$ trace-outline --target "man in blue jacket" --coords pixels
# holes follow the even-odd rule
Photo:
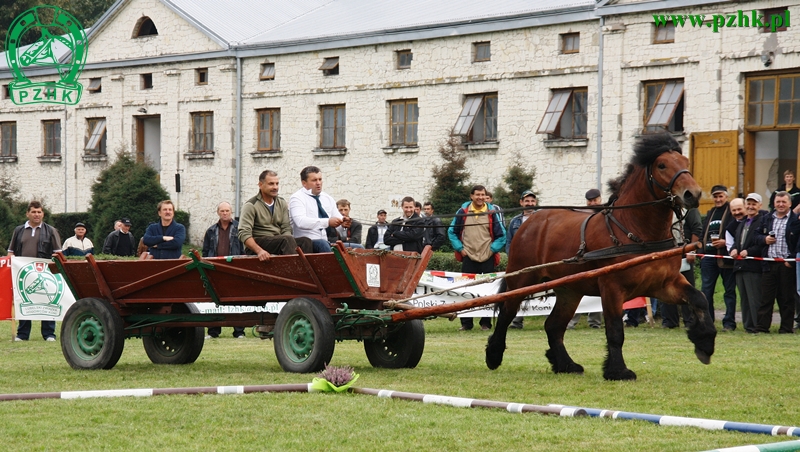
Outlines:
[[[174,205],[169,199],[158,203],[158,214],[161,220],[151,224],[147,227],[143,240],[144,244],[148,247],[148,252],[152,255],[154,259],[175,259],[180,258],[183,244],[185,240],[186,234],[185,227],[174,221]]]
[[[476,185],[471,190],[470,201],[464,204],[457,212],[448,229],[448,236],[456,255],[456,259],[462,262],[462,272],[480,274],[494,272],[500,257],[498,253],[504,249],[506,241],[505,227],[499,217],[499,210],[493,205],[486,202],[486,188],[481,185]],[[461,317],[461,330],[472,330],[474,323],[472,317]],[[480,320],[481,329],[486,330],[491,329],[491,319],[483,316]]]

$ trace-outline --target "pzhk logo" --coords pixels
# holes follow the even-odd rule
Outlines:
[[[23,300],[20,304],[20,310],[23,315],[28,316],[40,315],[58,317],[62,309],[59,303],[62,297],[64,289],[64,281],[47,271],[47,264],[43,262],[33,262],[21,268],[17,280],[18,292]]]
[[[10,69],[14,75],[14,81],[9,86],[9,94],[14,104],[21,105],[40,103],[75,105],[80,99],[83,87],[77,81],[86,61],[87,47],[86,36],[80,23],[70,14],[55,6],[41,5],[26,11],[15,19],[8,31],[6,42],[6,58]],[[33,82],[23,73],[38,68],[55,69],[60,77],[60,81],[40,82]],[[20,46],[21,39],[28,33],[35,33],[37,29],[42,36],[34,43],[29,46]],[[57,57],[65,51],[69,51],[69,59],[63,62]]]

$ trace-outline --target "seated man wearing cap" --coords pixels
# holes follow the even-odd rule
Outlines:
[[[701,275],[701,290],[708,301],[709,315],[714,319],[713,297],[718,278],[722,277],[724,292],[725,313],[722,320],[723,326],[723,331],[732,331],[736,329],[735,313],[736,309],[736,282],[731,263],[721,258],[703,258],[700,263]],[[713,207],[707,212],[703,225],[701,240],[705,245],[704,254],[722,256],[727,255],[727,249],[725,241],[725,232],[730,223],[736,219],[731,214],[727,190],[724,185],[714,185],[711,190],[714,203]]]
[[[135,256],[137,251],[136,242],[134,237],[130,230],[132,224],[129,218],[122,218],[120,228],[110,233],[105,240],[103,247],[103,253],[119,256]]]
[[[524,190],[521,195],[519,202],[520,206],[524,208],[522,212],[511,219],[507,230],[506,253],[509,252],[511,242],[515,234],[522,224],[524,222],[534,214],[538,201],[535,193],[531,190]],[[519,329],[523,328],[523,316],[516,316],[513,320],[509,328]]]
[[[388,228],[388,224],[386,220],[387,216],[387,212],[381,208],[377,213],[377,223],[369,228],[365,248],[368,249],[380,249],[386,247],[383,241],[385,233]]]
[[[66,239],[62,246],[62,251],[65,256],[82,256],[94,253],[93,244],[91,240],[86,237],[86,227],[84,223],[80,222],[75,224],[74,231],[75,235]]]

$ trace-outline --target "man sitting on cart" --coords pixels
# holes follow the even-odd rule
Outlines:
[[[279,187],[279,178],[277,172],[266,170],[259,175],[259,193],[245,202],[241,211],[238,237],[245,247],[248,254],[256,254],[261,261],[269,260],[271,254],[282,255],[296,254],[295,250],[299,246],[304,253],[311,253],[313,248],[311,240],[304,237],[293,237],[287,202],[278,195]]]

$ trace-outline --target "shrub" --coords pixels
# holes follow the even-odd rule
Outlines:
[[[427,269],[430,270],[456,272],[461,272],[461,263],[456,260],[453,252],[434,252],[428,264]],[[506,253],[500,253],[501,261],[499,265],[497,266],[496,271],[505,271],[508,259]]]
[[[526,190],[532,190],[535,173],[535,168],[527,168],[524,160],[520,154],[516,154],[513,159],[512,163],[508,168],[506,173],[503,178],[505,185],[498,185],[493,191],[493,203],[503,208],[512,208],[519,207],[519,196]],[[510,221],[510,216],[505,219]]]
[[[443,165],[433,167],[434,185],[429,199],[438,215],[445,215],[454,214],[461,206],[465,202],[469,200],[471,186],[467,182],[469,174],[466,168],[466,157],[463,152],[463,147],[459,137],[452,137],[439,145],[439,153],[444,161]],[[451,222],[446,218],[441,221],[446,225]]]
[[[74,234],[74,225],[79,222],[81,222],[87,225],[87,237],[91,237],[93,232],[89,227],[89,212],[67,212],[69,213],[53,214],[51,216],[51,225],[57,229],[61,238],[62,242]],[[97,247],[97,243],[93,242]]]

